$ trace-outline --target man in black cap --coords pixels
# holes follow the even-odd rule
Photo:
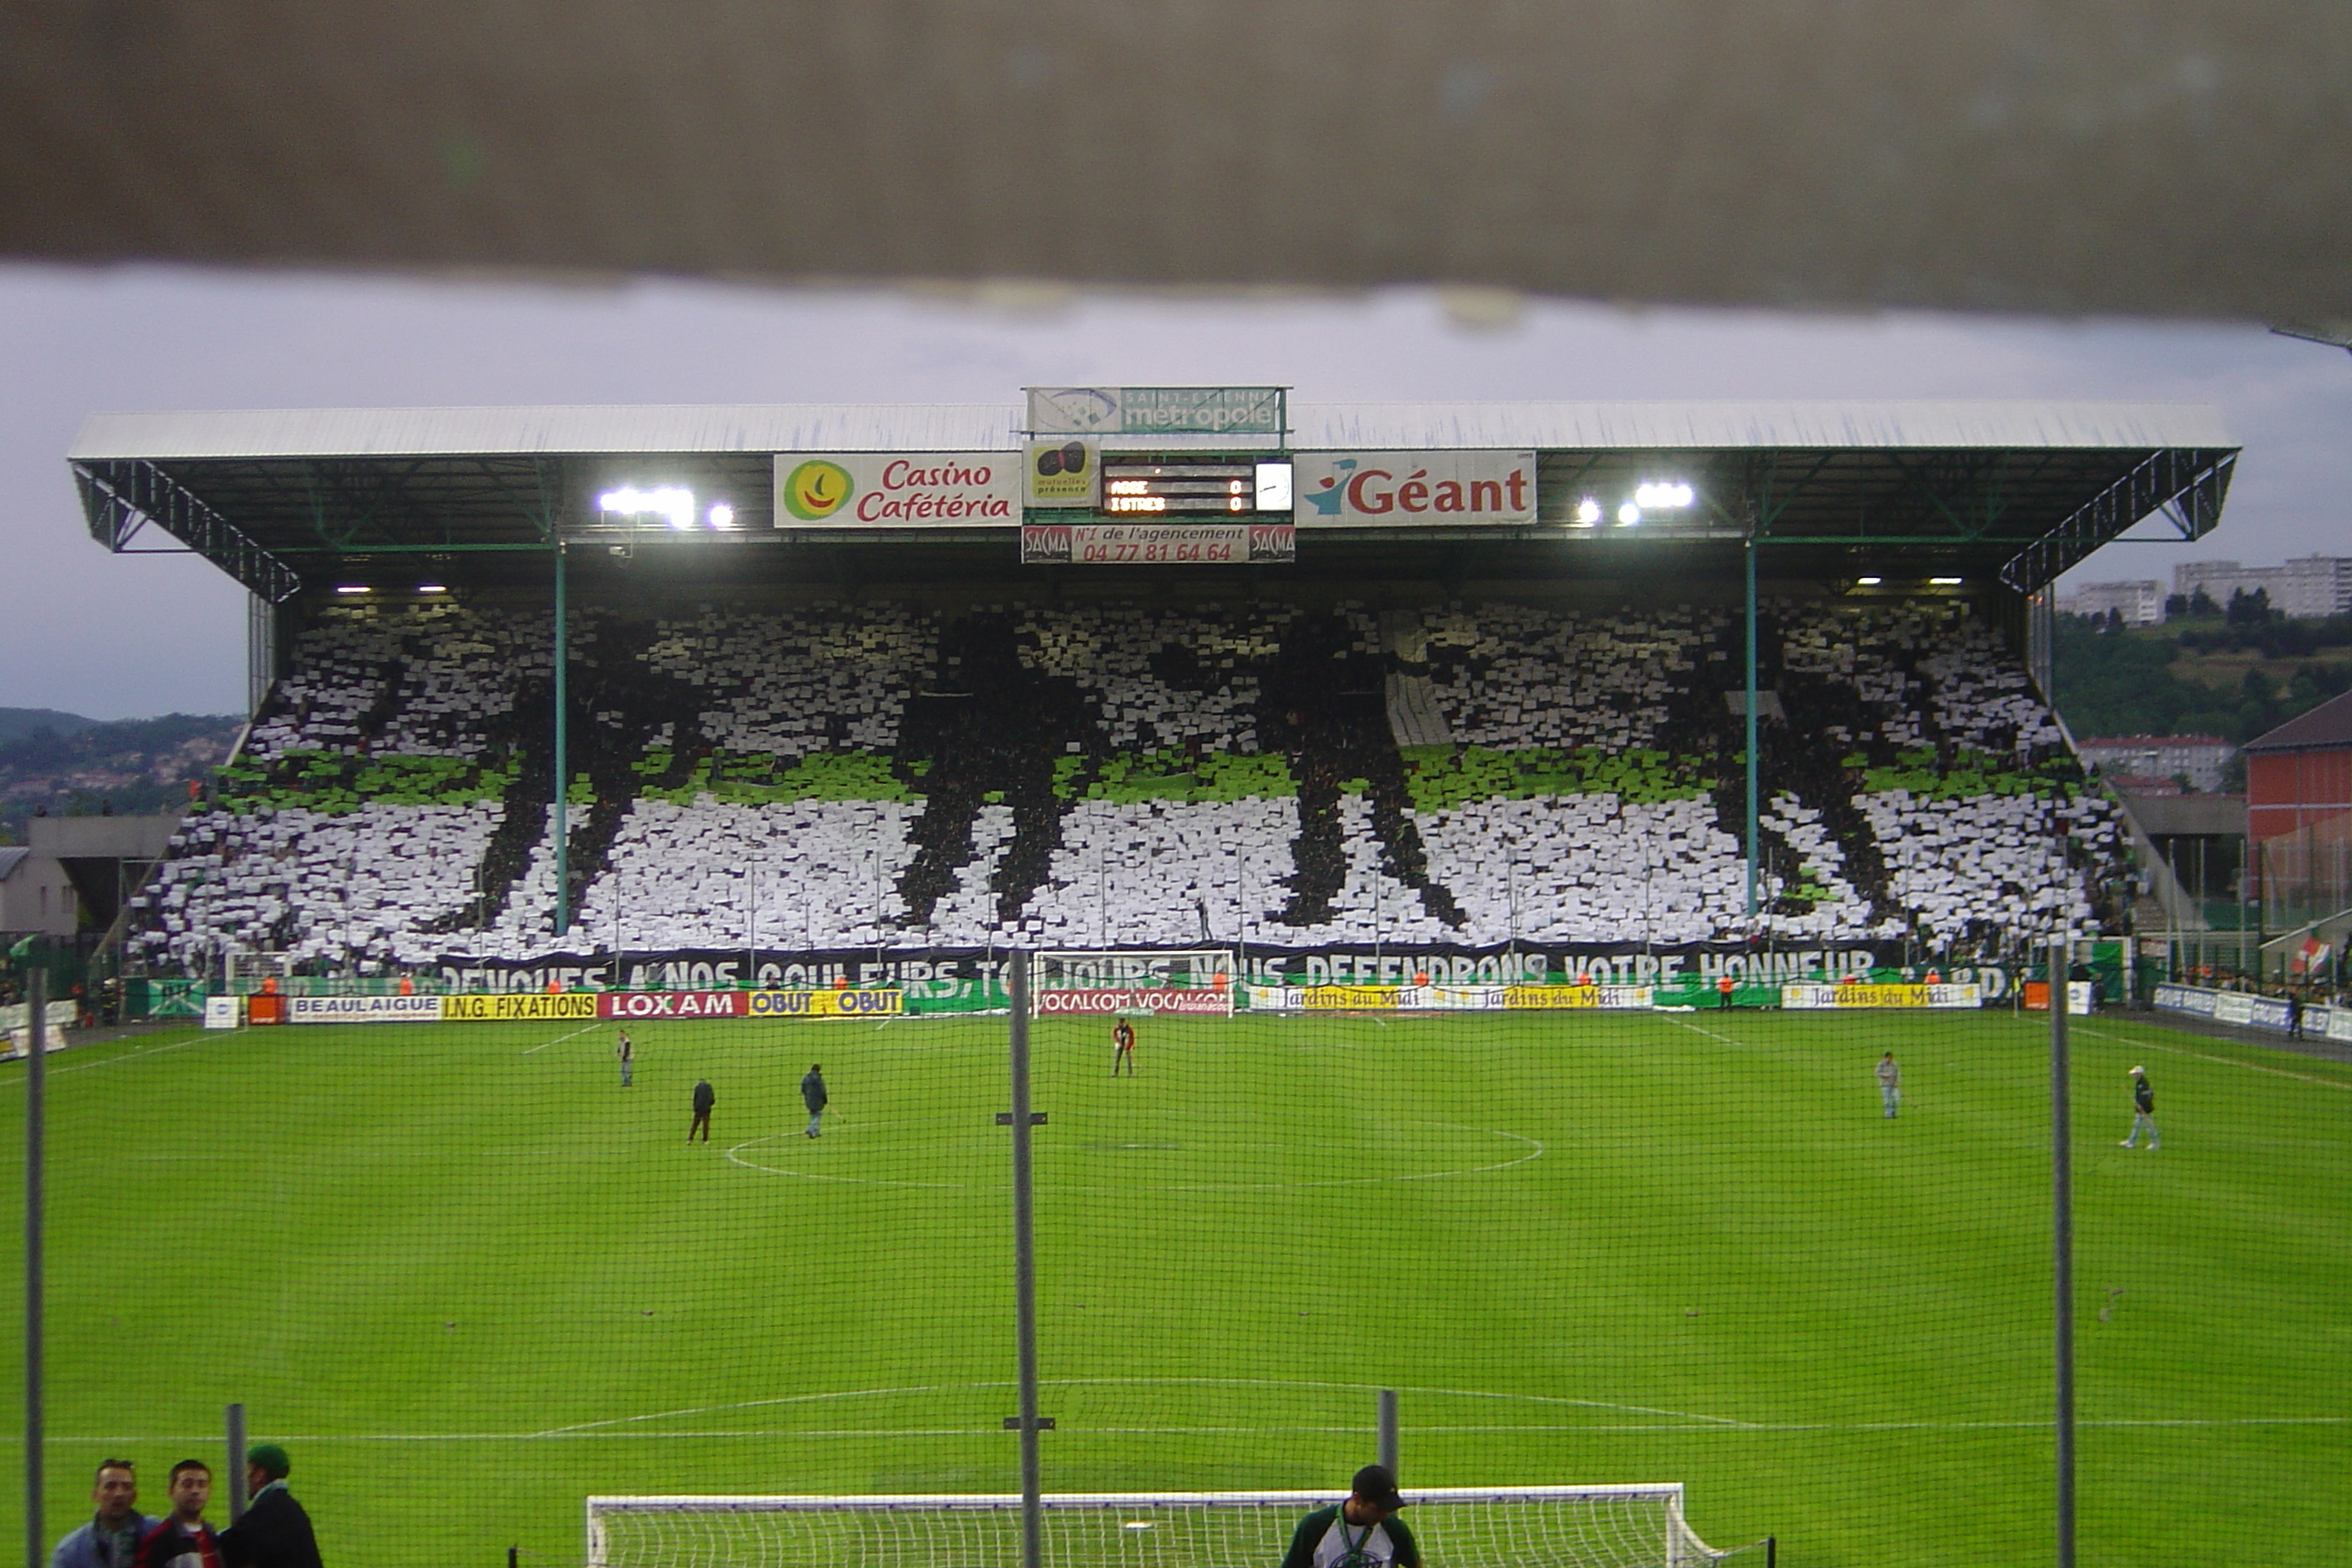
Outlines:
[[[287,1489],[286,1479],[290,1472],[290,1461],[285,1448],[276,1444],[254,1444],[247,1453],[247,1478],[253,1494],[241,1519],[218,1534],[218,1543],[225,1568],[321,1568],[320,1557],[308,1514]]]
[[[1374,1463],[1357,1471],[1352,1482],[1351,1494],[1343,1502],[1311,1512],[1298,1525],[1281,1568],[1420,1568],[1421,1560],[1412,1536],[1396,1512],[1405,1505],[1391,1470]]]

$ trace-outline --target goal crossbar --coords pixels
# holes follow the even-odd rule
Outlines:
[[[588,1568],[696,1568],[775,1563],[794,1568],[1019,1568],[1022,1497],[1016,1494],[598,1496],[586,1499]],[[1680,1483],[1562,1486],[1423,1488],[1404,1493],[1426,1556],[1448,1568],[1518,1568],[1536,1562],[1558,1568],[1701,1568],[1726,1556],[1691,1533],[1683,1520]],[[1299,1515],[1336,1500],[1329,1491],[1047,1494],[1042,1497],[1047,1562],[1060,1568],[1094,1568],[1115,1562],[1141,1568],[1264,1568],[1278,1559]]]

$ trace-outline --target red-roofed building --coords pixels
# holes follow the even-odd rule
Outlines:
[[[2352,692],[2335,698],[2247,743],[2248,835],[2257,843],[2352,812]]]
[[[2286,976],[2305,939],[2329,945],[2352,932],[2352,693],[2344,694],[2251,741],[2245,748],[2248,776],[2248,832],[2258,866],[2266,930],[2285,933],[2266,945],[2266,966]],[[2300,976],[2312,972],[2307,955]]]

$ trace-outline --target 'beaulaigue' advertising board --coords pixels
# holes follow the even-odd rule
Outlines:
[[[442,997],[434,996],[290,996],[286,999],[286,1022],[293,1024],[382,1022],[439,1022],[443,1017]]]
[[[1018,524],[1022,506],[1022,454],[1016,452],[928,454],[778,454],[775,458],[775,523],[778,528],[918,527]]]
[[[1448,452],[1300,453],[1293,457],[1294,520],[1301,525],[1423,526],[1530,523],[1536,520],[1537,492],[1536,454],[1529,452],[1464,450]]]

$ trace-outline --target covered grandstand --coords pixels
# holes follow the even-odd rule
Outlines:
[[[1772,954],[1788,974],[1896,960],[1989,960],[2056,932],[2112,933],[2128,902],[2125,840],[2050,708],[2046,589],[2058,574],[2145,520],[2197,538],[2217,522],[2236,454],[2211,410],[2168,405],[1297,405],[1264,433],[1089,437],[1114,486],[969,522],[808,517],[782,482],[812,463],[859,475],[894,455],[937,471],[1023,470],[1038,418],[1013,405],[286,411],[94,418],[70,455],[94,534],[126,554],[175,539],[254,592],[254,720],[212,803],[186,819],[120,937],[125,965],[157,974],[213,972],[233,953],[271,952],[320,974],[435,970],[622,986],[699,962],[744,983],[945,974],[1004,947],[1242,946],[1254,969],[1478,966],[1549,975]],[[1022,561],[1039,534],[1131,526],[1137,505],[1234,473],[1232,513],[1201,522],[1252,530],[1255,560]],[[1499,473],[1517,463],[1533,490],[1496,521],[1314,501],[1309,475]]]

